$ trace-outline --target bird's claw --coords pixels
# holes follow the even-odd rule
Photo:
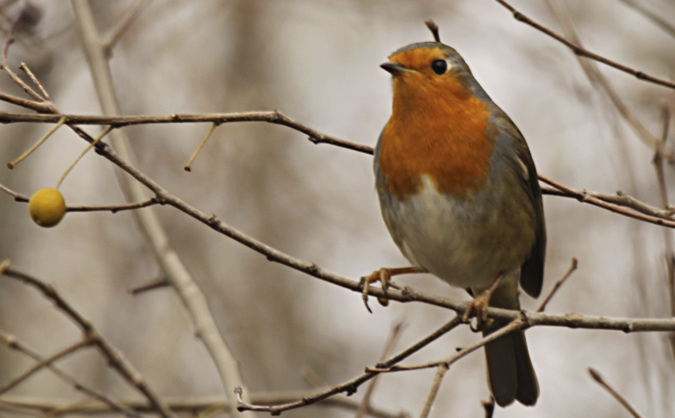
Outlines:
[[[389,287],[400,288],[391,281],[391,269],[385,268],[381,268],[368,275],[361,278],[363,289],[362,294],[362,298],[367,310],[371,313],[373,313],[368,303],[368,293],[371,283],[380,282],[384,293],[385,297],[377,297],[378,302],[383,306],[388,306],[388,299],[386,298],[387,291]]]
[[[473,300],[469,302],[463,316],[463,322],[469,323],[472,316],[476,316],[476,326],[471,329],[475,331],[483,331],[489,324],[490,320],[488,317],[488,310],[490,299],[493,293],[497,288],[501,282],[503,275],[499,274],[490,287],[476,296]]]

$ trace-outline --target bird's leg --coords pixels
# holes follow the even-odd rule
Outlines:
[[[391,277],[398,275],[424,272],[420,268],[411,266],[410,267],[394,268],[381,268],[368,275],[361,278],[363,289],[362,297],[367,310],[372,313],[372,312],[368,304],[368,291],[371,283],[380,282],[385,295],[389,287],[399,289],[399,286],[391,281]],[[378,302],[383,306],[388,306],[388,299],[383,297],[378,297]]]
[[[477,320],[476,329],[481,330],[484,328],[488,320],[488,314],[487,310],[489,305],[490,299],[493,293],[497,288],[501,282],[503,277],[503,273],[500,273],[488,289],[475,296],[473,300],[469,302],[466,310],[463,316],[463,322],[469,322],[471,316],[474,314]]]

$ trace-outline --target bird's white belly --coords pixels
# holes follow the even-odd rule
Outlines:
[[[383,201],[382,210],[385,222],[398,246],[411,263],[435,275],[452,285],[481,291],[490,286],[500,273],[510,273],[520,268],[527,255],[520,239],[529,237],[522,237],[518,228],[518,219],[513,219],[512,207],[502,204],[501,196],[482,194],[461,199],[452,199],[439,193],[429,178],[425,177],[422,191],[401,201],[390,196],[387,205]]]

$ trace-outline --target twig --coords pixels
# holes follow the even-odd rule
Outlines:
[[[633,114],[621,99],[606,77],[601,73],[595,61],[586,59],[581,56],[577,55],[577,59],[587,77],[594,88],[599,89],[608,97],[621,117],[626,121],[640,140],[650,148],[656,151],[671,162],[675,162],[675,151],[665,143],[661,141],[646,128]],[[566,8],[563,4],[553,0],[548,0],[548,4],[561,25],[566,36],[578,45],[582,45]]]
[[[134,203],[122,205],[112,205],[90,206],[70,206],[66,208],[66,212],[86,212],[109,211],[115,213],[130,210],[135,210],[144,208],[160,204],[154,197],[143,202],[138,203]]]
[[[14,42],[14,36],[10,33],[4,45],[2,56],[2,68],[19,87],[27,94],[37,102],[40,103],[48,102],[47,99],[36,92],[29,86],[12,70],[8,64],[7,59],[7,53],[10,45]]]
[[[439,367],[443,365],[448,367],[460,359],[482,347],[486,344],[495,340],[513,331],[526,328],[528,323],[519,319],[515,319],[507,325],[471,344],[463,348],[449,358],[438,361],[428,362],[423,364],[410,366],[402,366],[394,365],[387,367],[366,368],[367,371],[382,373],[416,370]]]
[[[108,58],[112,55],[113,50],[124,34],[140,15],[142,8],[147,4],[147,0],[138,0],[130,7],[129,7],[124,15],[103,42],[103,47]]]
[[[663,233],[667,273],[666,284],[669,294],[670,311],[672,316],[675,316],[675,254],[673,250],[672,235],[671,231],[663,229]],[[668,207],[668,196],[662,155],[656,151],[652,161],[654,165],[662,206]],[[668,138],[670,129],[671,109],[671,105],[667,104],[663,108],[663,126],[661,138],[661,142],[666,142]]]
[[[574,197],[581,202],[597,206],[611,211],[620,214],[636,219],[650,223],[671,228],[675,228],[675,221],[656,216],[643,213],[636,210],[630,210],[616,204],[610,203],[595,196],[585,191],[577,191],[554,181],[542,175],[538,175],[540,180],[552,186],[570,197]],[[634,205],[635,202],[628,199],[623,199],[620,195],[616,198],[621,198],[627,202],[626,204]],[[548,193],[548,190],[542,190],[542,192]]]
[[[515,19],[530,26],[551,37],[571,49],[575,54],[584,56],[634,76],[639,79],[671,88],[675,88],[675,83],[668,81],[668,80],[652,76],[641,71],[633,69],[629,67],[592,52],[580,46],[531,19],[520,12],[504,0],[495,0],[511,12]]]
[[[190,158],[188,162],[184,167],[184,170],[190,172],[191,170],[191,166],[193,162],[203,147],[211,136],[219,124],[212,123],[211,127],[194,152]]]
[[[51,112],[52,108],[49,104],[28,100],[4,93],[0,93],[0,101],[3,101],[9,103],[28,109],[33,110],[37,112],[44,113]]]
[[[540,313],[544,311],[547,305],[555,294],[559,289],[577,268],[578,264],[578,260],[574,257],[572,259],[571,266],[561,279],[558,280],[551,291],[544,300],[539,307],[536,312]]]
[[[66,170],[61,176],[56,185],[56,189],[59,189],[66,177],[83,157],[105,137],[113,128],[108,126],[102,133],[81,152],[75,160]]]
[[[116,401],[110,398],[103,393],[91,388],[52,364],[47,364],[46,367],[57,376],[77,390],[90,397],[99,401],[110,411],[115,412],[119,412],[130,418],[142,418],[136,413],[127,407],[125,403]],[[38,362],[44,362],[44,359],[36,352],[23,344],[13,336],[4,333],[0,331],[0,338],[9,348],[20,352]],[[5,396],[0,401],[6,401]]]
[[[129,289],[129,293],[136,295],[152,290],[165,287],[171,285],[169,281],[168,281],[163,277],[159,277],[139,285],[136,285]]]
[[[8,391],[27,379],[42,369],[63,358],[75,352],[84,347],[88,347],[95,343],[90,338],[85,338],[57,352],[51,356],[44,359],[32,366],[27,370],[14,378],[0,387],[0,395]]]
[[[595,192],[585,190],[579,191],[568,188],[568,192],[555,188],[543,186],[542,193],[550,195],[574,198],[578,199],[580,194],[600,200],[606,203],[635,210],[637,212],[647,215],[668,220],[675,220],[675,212],[673,207],[668,205],[663,209],[649,205],[619,190],[614,194]],[[551,182],[553,181],[540,174],[539,179],[545,182]],[[555,184],[560,185],[560,183]]]
[[[68,206],[66,209],[67,212],[85,212],[108,211],[115,213],[123,211],[140,209],[159,204],[159,203],[154,197],[143,202],[121,205],[83,206]],[[0,183],[0,190],[13,197],[16,202],[27,202],[31,199],[29,197],[14,191],[5,186]]]
[[[348,395],[355,393],[359,386],[376,376],[377,372],[367,372],[347,382],[338,385],[317,394],[304,397],[300,400],[288,402],[277,405],[255,405],[238,400],[237,409],[262,411],[269,412],[274,415],[282,412],[318,402],[340,393],[345,393]],[[456,327],[462,323],[461,316],[457,315],[450,321],[420,341],[400,353],[375,366],[378,367],[390,367],[418,351],[422,348]]]
[[[444,376],[448,370],[449,366],[446,364],[441,364],[437,369],[437,373],[435,374],[434,379],[422,411],[420,414],[420,418],[428,418],[432,406],[435,400],[440,388],[440,386]]]
[[[426,25],[431,32],[435,42],[441,42],[440,38],[439,29],[438,25],[431,19],[428,19],[424,21]]]
[[[620,0],[626,5],[642,15],[653,22],[657,26],[670,35],[670,36],[675,37],[675,28],[670,21],[663,18],[664,15],[660,15],[652,11],[645,7],[644,2],[640,2],[633,0]]]
[[[214,123],[219,124],[239,122],[265,122],[285,126],[307,135],[309,141],[315,144],[328,144],[368,154],[373,154],[373,148],[366,145],[360,144],[324,134],[287,116],[279,111],[274,110],[270,111],[258,111],[206,114],[182,114],[135,116],[116,116],[36,114],[15,113],[0,111],[0,123],[34,122],[45,123],[53,123],[58,121],[60,117],[66,117],[69,125],[109,125],[115,128],[138,125],[178,123]],[[0,100],[4,99],[0,95]]]
[[[48,132],[35,143],[25,152],[19,157],[15,160],[6,164],[9,169],[12,169],[19,163],[29,156],[31,154],[51,136],[57,130],[66,122],[66,118],[61,118]]]
[[[19,66],[19,70],[20,69],[25,72],[30,79],[33,83],[38,88],[40,92],[40,96],[47,102],[51,102],[52,100],[50,96],[40,81],[30,69],[26,63],[22,62]]]
[[[4,396],[0,399],[0,412],[10,407],[19,408],[25,412],[34,412],[41,417],[47,416],[51,418],[79,415],[91,416],[96,415],[108,415],[119,411],[101,402],[90,402],[42,399],[34,397]],[[227,398],[223,395],[218,396],[186,397],[165,397],[166,401],[173,412],[197,416],[204,411],[215,413],[227,410]],[[250,398],[256,403],[282,403],[309,395],[307,391],[282,391],[284,392],[252,393]],[[358,407],[360,402],[344,397],[335,397],[316,404],[317,407],[326,407],[339,408],[354,412]],[[136,418],[140,418],[140,414],[146,414],[154,412],[151,406],[146,402],[135,399],[124,399],[119,402],[126,405]],[[370,407],[369,416],[376,418],[408,418],[407,414],[390,412],[381,408]]]
[[[27,274],[8,268],[1,275],[18,280],[40,291],[45,297],[53,302],[58,310],[62,312],[78,326],[86,338],[92,340],[106,358],[111,366],[131,385],[141,392],[163,417],[177,418],[175,416],[161,399],[148,385],[140,374],[101,334],[97,332],[90,321],[81,314],[60,296],[53,287]]]
[[[113,117],[82,115],[58,114],[51,115],[41,114],[36,115],[2,112],[0,111],[0,123],[27,122],[51,123],[57,121],[62,117],[66,117],[69,125],[108,125],[118,128],[126,126],[146,124],[187,123],[197,123],[206,122],[217,123],[250,122],[266,122],[282,125],[309,135],[312,143],[324,143],[368,154],[373,154],[373,147],[341,139],[318,132],[312,128],[287,117],[278,111],[263,111],[198,115],[190,114],[175,114],[163,116],[119,116]],[[575,190],[549,179],[543,175],[539,175],[539,179],[554,186],[554,188],[542,188],[542,193],[575,198],[584,203],[588,203],[617,213],[654,224],[675,228],[674,213],[671,209],[664,210],[653,207],[623,193],[609,194]],[[87,135],[82,132],[77,133],[91,141]],[[625,210],[621,207],[627,207],[635,211]],[[98,148],[99,153],[105,148]]]
[[[380,375],[374,377],[366,388],[365,392],[354,418],[362,418],[366,416],[371,409],[370,401],[373,394]],[[389,357],[401,335],[401,331],[404,323],[402,321],[395,324],[385,345],[380,361],[385,361],[387,357]]]
[[[599,372],[592,368],[588,368],[589,372],[592,378],[606,390],[635,418],[641,418],[641,416],[630,404],[627,400],[606,382]]]

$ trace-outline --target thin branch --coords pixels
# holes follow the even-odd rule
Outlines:
[[[672,316],[675,316],[675,254],[673,249],[672,236],[672,231],[663,229],[663,233],[667,274],[666,279],[666,284],[669,294],[670,311]],[[658,186],[661,203],[664,207],[668,207],[669,203],[663,159],[660,153],[655,152],[652,161],[654,165]],[[671,110],[672,103],[668,103],[663,108],[663,127],[661,137],[661,142],[666,142],[668,138],[670,130]],[[674,97],[670,97],[671,102]]]
[[[138,18],[143,7],[147,4],[147,0],[136,0],[136,2],[130,7],[128,9],[117,24],[115,28],[111,31],[103,42],[103,46],[106,56],[110,57],[114,48],[129,28]]]
[[[530,26],[551,37],[571,49],[575,54],[584,56],[634,76],[638,79],[671,88],[675,88],[675,83],[665,79],[652,76],[643,72],[629,67],[590,51],[580,46],[540,24],[523,14],[504,0],[495,0],[510,11],[515,19]]]
[[[577,59],[588,79],[593,87],[602,91],[609,99],[617,111],[633,130],[637,137],[647,146],[660,154],[670,162],[675,162],[675,151],[665,143],[661,141],[646,128],[633,114],[610,83],[608,79],[603,75],[595,61],[586,59],[577,54]],[[566,7],[562,4],[553,0],[548,0],[548,4],[561,25],[566,36],[578,45],[582,45]]]
[[[641,418],[641,416],[630,404],[627,400],[612,387],[606,382],[599,372],[592,368],[588,368],[589,372],[593,379],[612,395],[634,418]]]
[[[0,411],[7,408],[15,408],[28,412],[34,412],[42,417],[69,417],[75,415],[91,416],[96,415],[108,415],[119,411],[109,406],[99,402],[90,402],[42,399],[33,397],[3,396],[0,400]],[[227,400],[225,395],[219,396],[187,397],[166,397],[166,402],[174,413],[189,414],[196,416],[205,411],[215,413],[227,410]],[[310,395],[307,391],[282,391],[284,392],[252,393],[250,398],[256,403],[269,404],[282,403]],[[360,403],[348,397],[334,397],[315,404],[319,407],[341,408],[350,411],[356,410]],[[129,407],[135,417],[140,418],[140,414],[154,413],[154,410],[146,402],[135,399],[126,399],[119,402]],[[402,412],[394,413],[380,408],[370,407],[369,416],[376,418],[408,418],[407,414]]]
[[[658,13],[648,9],[644,4],[644,0],[640,2],[633,0],[620,0],[627,6],[631,8],[653,22],[656,26],[660,28],[672,37],[675,37],[675,28],[670,20],[664,19],[663,16],[668,16],[663,14],[658,14]]]
[[[5,186],[1,184],[0,185],[0,190],[13,197],[15,201],[20,202],[28,202],[30,198],[26,196],[12,190]]]
[[[431,19],[424,20],[427,27],[431,32],[435,42],[441,42],[440,38],[439,29],[438,25]]]
[[[410,366],[403,366],[393,365],[389,367],[384,367],[366,368],[367,371],[382,373],[417,370],[444,366],[448,367],[457,361],[487,344],[513,331],[523,329],[527,327],[527,323],[519,319],[515,319],[507,325],[471,344],[463,348],[449,358],[438,361],[428,362],[423,364]]]
[[[138,203],[134,203],[122,205],[112,205],[90,206],[70,206],[66,208],[66,212],[92,212],[109,211],[114,214],[120,212],[130,210],[135,210],[145,208],[159,204],[159,202],[154,197],[143,202]]]
[[[9,47],[14,41],[14,37],[10,34],[7,39],[4,45],[2,56],[2,68],[10,77],[26,94],[32,98],[37,102],[42,103],[48,103],[47,99],[36,92],[29,86],[12,70],[8,64],[7,59],[7,54]]]
[[[371,407],[370,401],[374,392],[376,385],[379,380],[380,375],[373,378],[367,387],[358,409],[355,415],[355,418],[362,418],[369,414]],[[391,354],[401,335],[401,331],[403,326],[403,322],[398,322],[393,327],[384,348],[380,361],[385,361]]]
[[[40,81],[30,69],[26,63],[22,62],[19,66],[19,70],[20,69],[25,72],[30,79],[33,83],[38,88],[40,92],[40,96],[47,102],[51,102],[52,100],[50,96]]]
[[[82,206],[68,206],[66,209],[67,212],[87,212],[108,211],[115,213],[130,210],[142,209],[143,208],[159,204],[159,203],[154,197],[143,202],[120,205]],[[29,202],[30,198],[29,197],[14,191],[5,186],[0,183],[0,191],[1,191],[13,197],[16,202]]]
[[[449,368],[448,364],[441,364],[438,368],[433,381],[428,395],[422,411],[420,414],[420,418],[428,418],[432,406],[436,398],[439,391],[442,380]]]
[[[353,394],[362,384],[375,377],[379,373],[373,372],[367,372],[351,380],[328,389],[320,393],[304,397],[299,400],[289,402],[276,405],[257,405],[244,402],[238,397],[237,409],[263,411],[278,415],[282,412],[318,402],[340,393]],[[400,353],[375,366],[377,367],[390,367],[413,354],[462,323],[461,316],[457,315],[450,321],[420,341]],[[240,391],[237,392],[239,397]]]
[[[8,391],[27,379],[42,369],[61,359],[66,357],[82,348],[91,346],[95,342],[89,338],[85,338],[57,352],[51,356],[44,359],[32,366],[27,370],[14,378],[0,387],[0,395]]]
[[[62,117],[66,117],[68,125],[109,125],[115,128],[138,125],[178,123],[211,123],[220,124],[238,122],[265,122],[288,127],[307,135],[309,141],[315,144],[328,144],[368,154],[373,154],[373,147],[349,141],[322,133],[285,115],[281,111],[273,110],[271,111],[259,111],[224,113],[206,114],[181,114],[137,116],[115,116],[36,114],[15,113],[0,111],[0,123],[34,122],[45,123],[55,123]]]
[[[0,101],[2,101],[16,105],[24,108],[33,110],[37,112],[44,113],[50,112],[53,108],[48,104],[39,102],[25,99],[15,96],[3,93],[0,93]]]
[[[102,405],[106,406],[109,411],[115,412],[119,412],[130,418],[141,418],[139,414],[128,408],[125,403],[116,401],[110,398],[103,393],[91,388],[52,364],[47,364],[46,367],[54,374],[77,390],[90,397],[99,401]],[[23,344],[13,336],[4,333],[0,331],[0,340],[6,344],[9,348],[20,352],[38,362],[44,362],[44,359],[35,351]],[[3,397],[0,402],[6,401],[6,397]]]
[[[535,311],[539,313],[544,311],[547,305],[555,294],[577,268],[578,266],[578,261],[574,256],[572,259],[571,265],[567,272],[563,276],[563,277],[556,282],[553,288],[541,304],[537,311]]]
[[[140,285],[135,285],[129,289],[129,293],[133,295],[137,295],[146,292],[171,285],[171,283],[163,277],[159,277],[151,280],[147,282],[139,284]]]
[[[3,276],[10,277],[30,286],[36,289],[55,304],[56,308],[62,312],[78,326],[86,338],[92,340],[106,358],[111,366],[131,385],[141,392],[163,417],[175,417],[158,395],[148,385],[138,371],[93,327],[92,323],[81,314],[59,295],[53,287],[29,275],[7,267],[2,273]]]
[[[64,116],[68,121],[67,125],[108,125],[118,128],[126,126],[146,124],[187,123],[197,123],[206,122],[215,123],[252,122],[264,122],[282,125],[309,135],[310,141],[316,144],[324,143],[368,154],[373,154],[373,147],[345,140],[321,133],[310,127],[294,120],[277,111],[245,112],[195,115],[191,114],[174,114],[162,116],[121,116],[113,117],[82,115],[58,114],[49,115],[37,114],[33,115],[16,113],[0,112],[0,123],[27,122],[54,123]],[[675,228],[674,214],[672,209],[663,210],[649,205],[621,192],[614,194],[609,194],[575,190],[553,181],[540,174],[539,179],[551,185],[555,188],[542,188],[542,193],[575,198],[582,202],[591,204],[627,216],[654,224]],[[103,145],[96,150],[105,153],[104,149],[110,152],[107,146]],[[90,142],[88,135],[80,131],[78,134]],[[622,206],[633,210],[624,210]]]
[[[577,191],[554,181],[540,174],[538,179],[545,182],[569,197],[573,197],[583,203],[586,203],[606,209],[619,214],[650,223],[671,228],[675,228],[675,221],[654,215],[647,214],[633,210],[611,203],[585,191]],[[634,199],[628,199],[618,194],[615,199],[624,200],[627,205],[636,206]],[[550,189],[546,189],[541,191],[550,194]],[[672,214],[667,217],[672,218]],[[659,210],[657,212],[664,212]]]
[[[643,214],[666,220],[675,220],[675,211],[673,207],[667,204],[663,209],[647,204],[619,190],[613,194],[587,191],[587,190],[578,191],[570,188],[565,189],[553,188],[544,186],[542,189],[543,194],[574,198],[579,198],[582,193],[585,196],[591,197],[613,205],[628,208]],[[551,184],[553,181],[542,175],[538,175],[540,180]],[[561,186],[559,182],[554,184]]]

